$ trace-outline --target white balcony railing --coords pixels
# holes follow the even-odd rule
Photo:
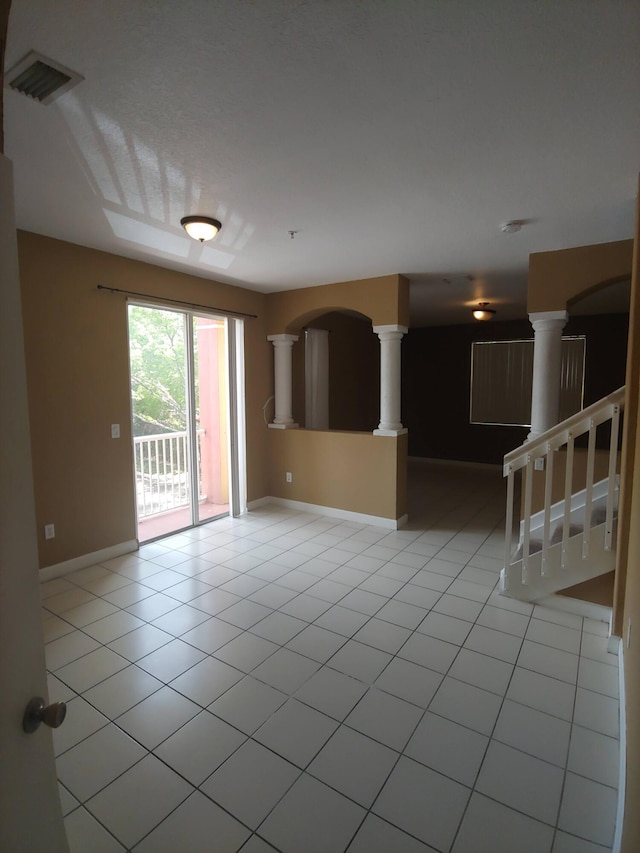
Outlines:
[[[189,506],[190,485],[189,464],[188,435],[186,431],[134,437],[134,452],[138,519],[144,518],[174,509]],[[200,468],[200,446],[204,430],[197,430],[198,472]]]

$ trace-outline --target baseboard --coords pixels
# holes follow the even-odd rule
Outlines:
[[[612,609],[603,605],[594,604],[594,603],[559,595],[550,595],[531,603],[544,606],[553,609],[603,622],[610,624],[611,620]]]
[[[616,823],[612,853],[620,853],[624,818],[626,786],[626,710],[624,664],[624,643],[620,638],[618,649],[619,698],[619,778]]]
[[[305,512],[309,512],[333,518],[375,526],[387,529],[396,530],[404,526],[409,519],[406,514],[398,519],[394,519],[376,516],[325,506],[271,496],[267,496],[247,503],[247,509],[251,510],[267,504],[272,504]]]
[[[460,460],[454,460],[426,457],[408,456],[408,462],[426,463],[432,465],[437,465],[488,471],[499,471],[502,473],[503,468],[502,464],[476,462]]]
[[[138,550],[139,545],[138,541],[134,539],[90,553],[56,564],[41,569],[39,575],[41,582],[54,579],[80,569],[86,568],[113,558]]]

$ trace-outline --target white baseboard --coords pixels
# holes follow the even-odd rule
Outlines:
[[[620,638],[618,650],[619,694],[619,774],[618,797],[616,823],[612,853],[620,853],[624,818],[626,786],[626,713],[625,690],[624,661],[624,643]]]
[[[251,510],[267,504],[272,504],[305,512],[309,512],[333,518],[370,525],[392,530],[396,530],[404,526],[409,519],[406,514],[398,519],[394,519],[370,515],[327,506],[317,505],[305,502],[285,499],[271,496],[267,496],[247,503],[247,509]]]
[[[432,465],[437,465],[489,471],[491,470],[502,472],[503,468],[502,464],[474,462],[470,461],[445,459],[425,457],[408,456],[408,462],[425,463]]]
[[[85,568],[138,550],[139,545],[138,541],[134,539],[87,554],[56,564],[41,569],[39,575],[41,582],[54,579],[80,569]]]

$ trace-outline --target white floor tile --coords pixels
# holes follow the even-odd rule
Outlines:
[[[130,665],[84,693],[83,697],[92,705],[112,720],[119,716],[163,686],[162,682],[152,676],[148,673],[134,665]]]
[[[448,673],[452,677],[503,696],[506,690],[514,668],[510,663],[468,649],[462,648]]]
[[[603,694],[615,699],[618,698],[618,691],[619,685],[617,668],[600,662],[583,658],[580,661],[578,676],[578,686],[582,688]]]
[[[396,826],[439,850],[449,850],[464,812],[470,793],[469,789],[405,757],[401,757],[399,761],[372,808],[373,812]]]
[[[214,652],[215,657],[246,673],[248,673],[272,654],[278,650],[279,646],[266,640],[248,633],[243,633]]]
[[[429,707],[430,711],[486,735],[490,735],[492,731],[500,709],[502,699],[497,695],[449,677],[445,677]]]
[[[153,625],[163,631],[177,637],[194,628],[209,618],[208,614],[187,604],[182,604],[165,614],[153,620]]]
[[[408,603],[398,601],[394,599],[390,601],[377,611],[376,616],[380,619],[413,630],[422,622],[428,611],[427,609],[415,606]]]
[[[67,684],[78,693],[88,689],[129,665],[127,660],[109,649],[102,647],[56,670],[56,676],[62,681]]]
[[[410,630],[373,617],[354,635],[353,639],[377,649],[393,654],[397,653],[411,634]]]
[[[57,761],[58,777],[71,792],[81,801],[87,800],[140,760],[147,754],[145,749],[125,734],[113,723],[99,730],[60,756]]]
[[[347,642],[347,636],[311,624],[288,643],[286,647],[292,650],[321,663],[325,663],[342,646]]]
[[[208,707],[210,712],[225,720],[244,733],[250,735],[275,713],[284,703],[288,699],[287,695],[262,682],[255,679],[251,676],[245,676],[242,680],[228,690]]]
[[[476,619],[483,608],[483,604],[446,592],[438,601],[434,606],[433,611],[451,616],[473,623]]]
[[[452,853],[519,853],[550,853],[553,836],[553,828],[546,825],[475,792],[472,796],[454,846]]]
[[[422,715],[422,710],[414,705],[375,688],[371,688],[346,718],[344,723],[360,732],[398,751],[404,748]]]
[[[87,802],[87,809],[127,848],[131,848],[158,824],[165,816],[179,805],[193,790],[189,784],[153,756],[148,756]]]
[[[79,808],[66,817],[64,822],[70,853],[85,853],[89,851],[93,853],[123,853],[125,849],[90,813],[83,808]]]
[[[393,598],[394,601],[400,601],[420,607],[428,611],[434,606],[442,595],[441,591],[409,582],[398,591]]]
[[[608,647],[609,641],[607,636],[602,636],[583,631],[582,636],[582,641],[580,649],[580,654],[584,657],[608,664],[617,668],[619,659],[617,655],[609,652]]]
[[[337,727],[337,722],[327,716],[291,698],[263,724],[253,735],[254,739],[271,749],[284,758],[302,768],[306,767]]]
[[[388,853],[397,851],[403,853],[434,853],[434,849],[413,838],[375,815],[370,813],[365,820],[348,849],[348,853]]]
[[[109,643],[109,648],[128,660],[134,662],[172,641],[174,639],[171,635],[161,631],[153,626],[145,623],[139,628]]]
[[[544,712],[570,721],[572,717],[576,690],[574,685],[527,669],[516,667],[513,674],[506,696],[507,698]]]
[[[280,611],[287,614],[306,621],[311,622],[316,620],[330,608],[330,603],[303,593],[302,593],[280,607]]]
[[[581,635],[581,631],[536,618],[535,614],[531,620],[526,635],[526,639],[574,654],[580,654]]]
[[[476,625],[471,631],[465,642],[465,648],[493,657],[511,664],[515,664],[519,654],[522,643],[522,639],[514,635],[482,626]]]
[[[576,694],[574,723],[615,738],[619,738],[619,700],[578,687]]]
[[[147,622],[151,621],[163,615],[180,606],[180,601],[158,592],[156,593],[135,602],[127,607],[128,612]]]
[[[489,741],[487,737],[435,714],[427,713],[422,719],[404,751],[407,756],[469,787],[473,787]]]
[[[510,700],[506,700],[500,713],[493,736],[499,741],[563,768],[566,766],[571,727],[567,721],[517,703]]]
[[[201,790],[209,797],[245,824],[255,830],[300,775],[300,769],[254,741],[248,740],[217,770],[201,785]]]
[[[340,601],[340,605],[346,608],[371,616],[381,609],[387,602],[387,597],[363,590],[359,589],[354,589],[346,594]]]
[[[360,643],[354,640],[350,640],[335,653],[327,665],[332,668],[358,679],[363,682],[369,684],[374,682],[392,658],[390,654]]]
[[[61,618],[52,614],[45,610],[43,613],[45,618],[43,618],[43,632],[45,644],[49,643],[74,631],[75,627]]]
[[[354,678],[328,668],[322,667],[296,692],[296,698],[308,705],[338,720],[342,721],[358,702],[367,690],[367,685]]]
[[[204,653],[178,639],[175,639],[147,655],[137,660],[137,665],[157,678],[167,683],[193,666],[205,657]]]
[[[79,588],[75,587],[64,592],[49,597],[43,602],[46,609],[52,613],[60,615],[72,609],[87,603],[92,602],[97,600],[95,596],[88,592]]]
[[[567,773],[558,827],[566,832],[608,847],[612,844],[614,835],[617,801],[617,793],[614,789],[574,774]]]
[[[233,685],[243,678],[243,673],[225,663],[210,657],[207,657],[169,683],[172,688],[200,706],[205,707],[214,701]]]
[[[556,834],[552,853],[610,853],[611,848],[596,844],[558,830]]]
[[[571,744],[567,769],[577,774],[617,789],[619,781],[619,744],[618,740],[574,724],[571,734]]]
[[[255,625],[251,630],[254,634],[277,644],[281,645],[285,644],[302,631],[308,627],[308,623],[304,621],[288,615],[284,613],[275,612],[265,618]]]
[[[155,754],[173,769],[195,785],[199,785],[237,749],[247,739],[244,735],[228,724],[207,711],[202,711],[186,723],[154,750]]]
[[[100,644],[79,630],[73,630],[72,632],[50,642],[45,647],[45,656],[47,668],[51,671],[56,671],[67,664],[80,658],[93,651],[99,649]]]
[[[342,607],[339,605],[334,605],[315,620],[315,625],[346,637],[351,637],[370,619],[367,615]]]
[[[163,687],[118,718],[117,722],[120,727],[148,749],[153,749],[172,734],[200,711],[198,706],[170,688]]]
[[[464,642],[472,627],[470,623],[463,620],[434,611],[431,611],[417,628],[418,632],[434,637],[441,640],[461,646]]]
[[[561,769],[496,741],[492,741],[488,748],[486,756],[479,775],[476,787],[478,791],[507,806],[553,826],[557,820],[564,775]]]
[[[126,611],[119,610],[114,613],[85,626],[83,630],[92,637],[103,644],[107,644],[116,639],[144,625],[144,622]]]
[[[376,687],[421,707],[426,708],[437,690],[442,680],[442,674],[400,658],[394,658],[375,682]]]
[[[260,835],[284,853],[297,853],[313,849],[331,851],[344,850],[355,833],[366,813],[362,808],[313,778],[303,774],[279,803],[260,828]]]
[[[318,663],[288,649],[280,649],[252,671],[252,675],[258,679],[285,693],[292,694],[308,680],[318,670]]]
[[[398,652],[399,657],[444,674],[446,673],[459,652],[459,646],[416,631],[406,642]]]
[[[489,628],[514,635],[520,637],[524,636],[529,625],[530,617],[519,613],[515,613],[508,610],[487,604],[483,609],[477,620],[477,624]]]
[[[238,628],[215,617],[211,617],[206,620],[181,636],[182,640],[190,645],[194,646],[207,654],[211,654],[242,633],[242,629]]]
[[[570,653],[529,641],[525,639],[517,662],[519,667],[525,668],[542,674],[574,684],[576,683],[578,670],[579,655]]]
[[[108,724],[109,720],[81,697],[76,697],[67,702],[67,711],[64,723],[60,728],[53,730],[54,754],[58,756],[87,737]]]
[[[370,806],[384,784],[398,758],[397,752],[347,727],[340,727],[329,740],[308,767],[307,772],[366,808]]]

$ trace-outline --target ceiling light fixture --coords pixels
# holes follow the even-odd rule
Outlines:
[[[520,231],[523,225],[523,221],[519,220],[513,220],[505,223],[500,226],[501,233],[516,233]]]
[[[480,302],[477,308],[472,311],[473,317],[477,320],[489,320],[496,314],[495,310],[488,308],[489,302]]]
[[[214,238],[222,227],[220,221],[210,217],[197,215],[183,217],[180,222],[189,236],[196,240],[202,242],[210,240]]]

